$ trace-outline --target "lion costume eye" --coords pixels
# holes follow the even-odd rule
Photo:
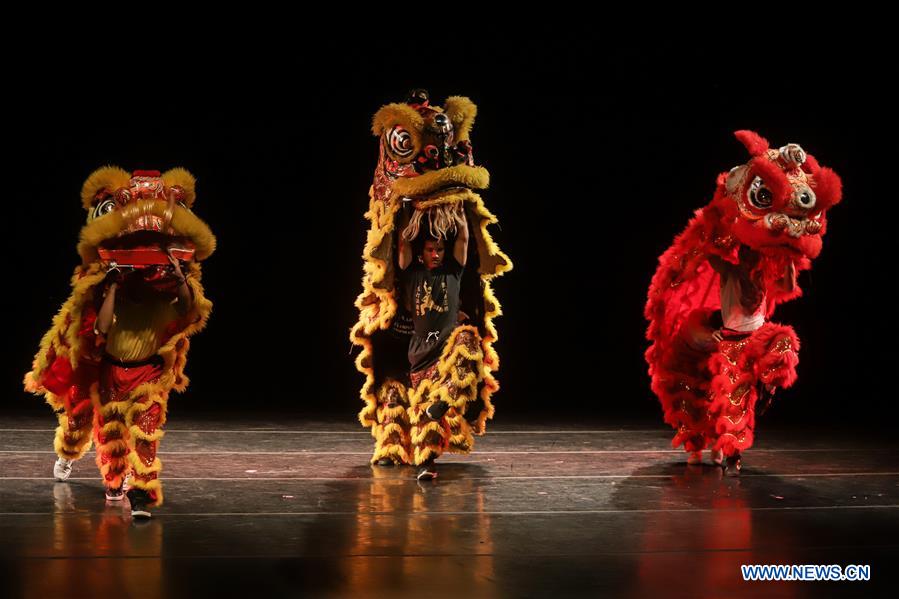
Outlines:
[[[767,209],[771,207],[773,202],[773,193],[765,185],[761,178],[756,176],[749,187],[748,194],[749,203],[755,208],[760,209]]]
[[[100,202],[94,209],[93,214],[93,218],[97,218],[105,215],[109,213],[114,210],[116,204],[115,200],[111,199],[107,199]]]
[[[406,129],[401,126],[396,126],[388,133],[388,141],[389,147],[392,153],[401,158],[406,158],[414,152],[412,136]]]

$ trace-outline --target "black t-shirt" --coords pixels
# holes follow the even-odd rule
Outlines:
[[[460,300],[460,286],[463,268],[452,256],[447,256],[443,265],[430,271],[418,263],[409,271],[406,287],[414,331],[410,342],[408,354],[411,370],[416,371],[429,366],[439,358],[445,342],[456,326]]]

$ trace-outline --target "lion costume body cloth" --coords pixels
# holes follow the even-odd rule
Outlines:
[[[165,423],[169,392],[185,390],[189,382],[184,373],[190,336],[205,327],[212,305],[204,296],[199,263],[215,250],[215,239],[207,225],[191,211],[195,198],[195,178],[184,169],[173,169],[162,174],[156,171],[136,171],[133,175],[117,167],[104,167],[94,172],[84,183],[81,200],[88,213],[87,224],[81,229],[78,251],[82,259],[71,280],[72,291],[44,336],[30,372],[25,377],[26,390],[42,395],[59,416],[54,445],[57,455],[68,460],[78,460],[96,443],[96,461],[107,489],[121,489],[125,476],[132,473],[131,486],[146,491],[155,505],[162,504],[161,463],[156,454]],[[104,336],[96,327],[98,313],[108,289],[107,272],[126,265],[112,260],[110,256],[136,256],[131,273],[142,273],[144,297],[116,296],[113,325]],[[176,289],[165,255],[169,252],[188,259],[183,271],[193,299],[189,308],[178,309]]]
[[[371,428],[375,443],[372,463],[388,458],[397,464],[421,464],[446,452],[469,453],[473,446],[473,434],[483,434],[494,411],[490,396],[499,388],[493,373],[499,368],[499,359],[493,347],[498,335],[492,320],[502,312],[489,284],[493,278],[512,268],[511,261],[496,246],[486,228],[497,221],[475,191],[487,188],[490,174],[483,167],[475,166],[469,138],[477,107],[466,97],[448,97],[443,108],[431,105],[425,92],[417,92],[408,102],[384,105],[373,117],[373,132],[380,140],[379,160],[370,192],[369,208],[365,215],[371,224],[363,254],[364,264],[363,290],[356,302],[360,317],[350,333],[351,342],[362,347],[355,364],[366,377],[360,395],[365,404],[358,416],[363,426]],[[397,235],[406,233],[407,239],[421,241],[422,228],[428,228],[433,237],[446,239],[461,220],[459,211],[464,211],[470,239],[460,286],[459,309],[469,317],[445,338],[437,363],[410,376],[407,356],[412,325],[401,296],[404,282],[398,264]],[[426,406],[441,399],[451,406],[440,420],[431,420],[425,413]],[[398,232],[403,210],[411,214],[409,228]]]
[[[671,445],[693,453],[708,448],[722,451],[726,457],[736,456],[753,445],[757,403],[760,395],[791,386],[796,380],[799,340],[793,328],[768,321],[777,305],[801,295],[795,274],[811,267],[811,261],[819,255],[827,225],[826,211],[841,200],[841,179],[794,143],[772,150],[767,141],[751,131],[737,131],[736,135],[750,153],[751,161],[718,176],[716,192],[710,204],[698,210],[686,228],[662,256],[650,287],[644,316],[651,322],[646,333],[651,345],[646,352],[654,392],[661,402],[665,421],[677,430]]]

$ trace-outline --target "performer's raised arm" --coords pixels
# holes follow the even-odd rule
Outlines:
[[[118,283],[114,280],[108,287],[102,304],[98,313],[95,330],[102,335],[106,335],[113,323],[115,303],[115,299]]]
[[[187,282],[186,278],[181,269],[179,260],[174,257],[169,249],[168,256],[169,261],[172,266],[175,277],[178,280],[176,309],[180,315],[186,314],[193,306],[194,300],[192,292]]]
[[[410,241],[405,236],[405,232],[410,220],[410,211],[405,205],[402,209],[401,218],[397,236],[398,252],[398,264],[400,269],[404,270],[408,267],[412,260],[412,250]]]
[[[787,265],[781,278],[774,282],[776,286],[781,292],[788,293],[792,293],[795,289],[797,285],[797,272],[794,261],[788,258]]]
[[[464,207],[459,210],[460,216],[457,220],[457,234],[453,250],[453,254],[455,259],[460,265],[465,266],[466,262],[469,237],[468,227]]]

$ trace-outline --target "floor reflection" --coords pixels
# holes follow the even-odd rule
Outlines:
[[[350,556],[385,558],[335,560],[333,576],[342,583],[335,590],[348,596],[388,595],[401,589],[409,590],[418,584],[423,589],[438,589],[444,595],[491,597],[494,593],[494,547],[490,515],[485,513],[484,470],[475,464],[441,464],[439,479],[418,485],[412,478],[414,472],[408,468],[361,467],[353,475],[371,477],[369,484],[355,487],[355,517],[343,520],[325,516],[312,523],[308,532],[309,540],[327,542],[328,551]],[[346,530],[334,529],[345,522]],[[440,517],[428,516],[439,511]]]
[[[24,552],[30,559],[22,560],[18,575],[22,577],[24,597],[110,597],[155,595],[163,576],[162,559],[163,524],[160,520],[133,526],[127,501],[108,502],[100,513],[96,508],[104,501],[102,488],[75,483],[55,483],[52,487],[53,506],[52,527],[34,527],[35,535],[28,539]],[[41,538],[48,533],[52,538]],[[131,559],[104,559],[126,557]]]
[[[637,470],[634,475],[667,473],[656,495],[646,506],[672,510],[648,513],[639,536],[640,555],[636,562],[633,597],[642,597],[679,590],[698,590],[700,596],[739,596],[753,589],[769,597],[804,597],[801,583],[748,583],[742,580],[740,564],[755,563],[757,547],[779,548],[777,563],[792,563],[788,548],[795,547],[798,531],[786,526],[771,527],[770,520],[761,520],[752,508],[770,503],[770,490],[774,485],[795,497],[808,492],[803,488],[767,476],[760,486],[760,477],[750,478],[746,470],[743,477],[724,473],[718,466],[674,463]],[[629,485],[626,480],[616,496],[615,504],[633,506],[633,501],[627,498]],[[634,488],[646,489],[646,481],[634,478]],[[645,494],[640,497],[646,503]]]

